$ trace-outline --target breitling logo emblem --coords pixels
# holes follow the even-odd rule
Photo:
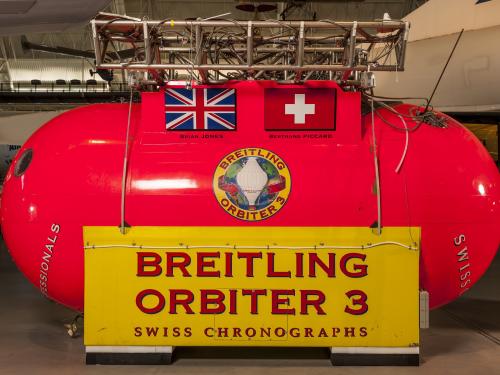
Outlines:
[[[278,212],[284,205],[288,198],[291,183],[289,170],[282,159],[270,151],[258,148],[248,148],[235,151],[225,157],[219,164],[215,172],[213,186],[216,197],[222,208],[231,215],[239,219],[249,221],[257,221],[269,218]]]

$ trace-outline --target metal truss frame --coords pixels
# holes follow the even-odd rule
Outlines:
[[[97,69],[137,71],[147,72],[144,79],[161,84],[176,79],[183,75],[201,83],[208,83],[234,79],[267,79],[300,82],[310,79],[323,79],[336,80],[344,84],[356,85],[356,72],[403,71],[409,28],[409,23],[401,21],[383,20],[371,22],[338,22],[329,20],[315,21],[277,21],[194,20],[190,21],[164,20],[160,21],[142,20],[108,14],[101,14],[91,21]]]

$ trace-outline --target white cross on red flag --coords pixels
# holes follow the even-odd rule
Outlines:
[[[265,130],[286,130],[290,131],[297,130],[335,130],[336,90],[329,88],[270,88],[265,90],[264,117]]]

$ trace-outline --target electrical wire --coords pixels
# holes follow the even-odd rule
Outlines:
[[[408,127],[406,122],[402,116],[399,116],[403,124],[406,131],[405,132],[405,137],[406,135],[405,141],[405,145],[403,153],[401,157],[400,161],[395,170],[395,173],[399,173],[406,157],[407,152],[409,143],[409,134]]]
[[[367,95],[369,94],[364,93],[364,95],[368,97],[372,100],[376,102],[379,106],[383,107],[391,112],[397,116],[403,116],[407,118],[409,118],[413,120],[421,120],[424,113],[416,115],[407,114],[399,112],[389,105],[383,102],[383,101],[376,100],[374,96]]]
[[[431,109],[421,113],[417,112],[417,115],[412,114],[412,110],[407,114],[400,112],[383,102],[375,99],[377,96],[363,92],[363,95],[368,98],[371,104],[372,125],[374,122],[374,117],[375,115],[381,119],[384,123],[396,130],[405,132],[405,146],[400,161],[395,169],[395,173],[399,173],[401,169],[407,154],[409,143],[409,133],[417,130],[423,123],[440,128],[446,128],[448,125],[445,117],[436,115]],[[394,124],[384,117],[379,110],[374,108],[374,101],[376,103],[396,116],[401,120],[403,127]],[[378,97],[394,101],[398,99],[428,99],[422,98],[410,97],[402,98]],[[416,125],[409,128],[405,118],[411,119],[416,122]],[[426,108],[430,107],[429,101]],[[413,112],[416,110],[414,107]]]
[[[381,119],[385,123],[395,129],[399,131],[412,132],[418,129],[425,120],[425,113],[417,115],[406,114],[401,112],[399,112],[392,107],[381,101],[374,99],[378,96],[371,95],[364,92],[363,95],[366,96],[371,103],[376,102],[379,106],[383,107],[393,114],[398,117],[403,117],[407,118],[416,122],[416,125],[411,128],[407,126],[402,128],[402,127],[394,124],[388,120],[381,114],[379,110],[375,110],[375,115]],[[385,98],[388,99],[424,99],[422,98],[410,97],[408,98]],[[372,114],[373,117],[373,111]]]
[[[125,205],[126,189],[126,185],[128,165],[129,139],[130,135],[130,128],[132,107],[133,95],[133,88],[131,85],[127,124],[125,144],[125,151],[124,156],[122,177],[121,192],[121,211],[120,232],[125,235]]]
[[[409,245],[394,241],[383,241],[376,243],[369,243],[365,245],[353,246],[338,246],[334,245],[328,246],[324,245],[314,246],[300,246],[296,247],[290,246],[279,246],[267,245],[259,246],[255,245],[251,246],[225,245],[200,245],[166,246],[129,245],[125,244],[90,245],[84,246],[84,249],[99,249],[122,248],[140,249],[173,250],[205,249],[232,249],[236,250],[240,249],[251,250],[251,249],[256,250],[266,249],[271,250],[323,250],[327,249],[350,250],[359,249],[357,250],[369,249],[382,246],[396,246],[411,250],[418,250],[416,243]]]
[[[372,145],[374,157],[374,162],[376,182],[377,206],[377,234],[381,236],[381,205],[380,182],[379,167],[378,156],[378,152],[375,131],[374,102],[375,101],[371,100],[371,107],[372,121],[371,125],[372,131]]]
[[[369,96],[367,97],[381,99],[388,101],[392,101],[411,100],[422,100],[426,101],[426,104],[429,100],[429,99],[425,97],[389,97],[371,94],[364,93],[364,95]]]
[[[416,131],[422,124],[423,122],[420,120],[416,121],[416,125],[410,128],[411,127],[406,128],[406,129],[392,123],[385,118],[380,112],[381,111],[376,110],[375,113],[384,123],[388,125],[394,129],[399,131],[412,132]]]
[[[428,106],[425,108],[424,112],[427,112],[428,107],[434,96],[438,88],[446,70],[457,47],[461,39],[465,29],[462,29],[458,36],[456,41],[449,56],[443,69],[434,88],[429,100]]]

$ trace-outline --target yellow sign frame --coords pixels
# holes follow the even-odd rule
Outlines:
[[[416,347],[419,342],[419,263],[420,229],[415,227],[385,227],[380,237],[369,228],[309,227],[134,227],[121,234],[118,227],[84,227],[85,263],[85,346],[312,346],[335,347]],[[161,310],[153,313],[148,310],[160,307],[161,297],[154,293],[138,295],[147,290],[154,290],[164,296],[165,302]],[[193,294],[193,301],[186,305],[181,300]],[[213,302],[222,292],[225,301]],[[224,312],[213,312],[223,304]],[[368,310],[359,315],[364,303]],[[325,302],[318,303],[322,292]],[[244,255],[261,253],[261,257]],[[249,275],[250,262],[253,270]]]

